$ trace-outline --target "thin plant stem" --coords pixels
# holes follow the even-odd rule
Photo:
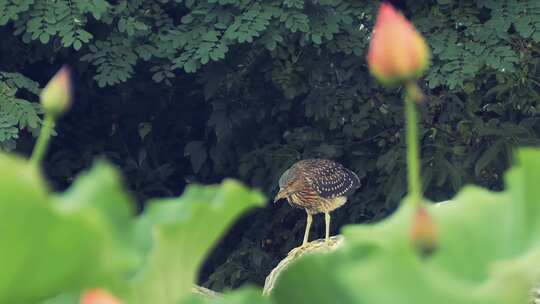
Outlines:
[[[40,133],[30,159],[30,164],[35,167],[39,167],[46,153],[47,149],[53,129],[55,124],[54,117],[50,115],[46,114],[44,120]]]
[[[418,128],[418,122],[416,104],[411,91],[417,89],[416,84],[412,84],[415,88],[411,88],[410,85],[407,85],[407,93],[405,94],[406,122],[407,157],[408,173],[408,187],[411,203],[415,206],[419,206],[422,201],[422,196],[420,172],[420,158],[419,151]]]

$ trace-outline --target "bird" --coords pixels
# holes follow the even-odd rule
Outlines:
[[[359,188],[361,184],[358,175],[337,162],[326,159],[305,159],[295,163],[280,176],[279,183],[279,190],[274,200],[274,204],[280,200],[285,199],[294,207],[300,208],[305,210],[307,214],[307,219],[303,242],[301,247],[306,246],[308,242],[310,229],[312,221],[312,216],[319,213],[325,213],[325,243],[328,244],[330,235],[330,212],[344,205],[347,201],[347,196],[351,194]]]

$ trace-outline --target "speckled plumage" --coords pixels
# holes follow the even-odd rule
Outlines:
[[[288,197],[290,202],[293,206],[306,209],[306,211],[312,214],[331,211],[343,205],[346,201],[346,196],[355,191],[360,185],[360,181],[357,175],[340,164],[331,160],[321,159],[310,159],[297,162],[291,168],[284,172],[279,181],[280,191],[284,190],[289,193]]]
[[[338,163],[330,160],[322,159],[307,159],[296,163],[283,173],[279,180],[279,184],[280,190],[276,196],[276,201],[285,197],[291,205],[300,208],[305,209],[307,213],[307,221],[306,230],[304,238],[304,246],[307,242],[312,218],[312,214],[325,213],[326,227],[326,238],[328,241],[329,235],[330,212],[345,204],[347,200],[347,195],[351,194],[360,187],[360,179],[356,174]]]

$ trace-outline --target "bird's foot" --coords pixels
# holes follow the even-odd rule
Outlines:
[[[298,247],[294,249],[301,250],[305,249],[309,247],[310,247],[312,243],[310,242],[305,242],[303,243]]]
[[[326,238],[324,242],[324,245],[328,247],[331,247],[335,245],[338,241],[338,239],[334,238]]]
[[[300,253],[304,251],[306,251],[304,250],[312,245],[310,242],[304,242],[299,246],[290,250],[289,254],[287,255],[295,255],[295,256]]]

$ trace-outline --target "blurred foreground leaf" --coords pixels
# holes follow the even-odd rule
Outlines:
[[[234,292],[227,294],[220,298],[208,299],[210,298],[204,298],[197,296],[193,296],[189,298],[182,302],[182,304],[271,304],[272,302],[270,298],[262,296],[262,291],[258,288],[250,287],[246,287],[234,291]]]
[[[87,173],[79,177],[64,194],[50,195],[40,174],[24,160],[11,156],[0,154],[0,171],[8,173],[0,175],[0,263],[0,303],[26,303],[49,299],[46,303],[69,303],[82,290],[95,287],[102,287],[118,291],[119,295],[129,295],[127,303],[176,303],[190,294],[198,269],[206,254],[222,234],[242,212],[253,206],[262,204],[264,197],[258,192],[249,190],[236,181],[226,180],[221,185],[205,186],[196,185],[188,187],[184,195],[179,198],[152,201],[146,212],[137,218],[133,218],[130,199],[121,185],[118,173],[107,164],[99,162]]]
[[[156,200],[151,201],[147,210],[137,223],[137,241],[143,251],[147,252],[146,264],[133,280],[133,291],[131,299],[131,303],[176,303],[189,294],[193,283],[195,282],[198,268],[213,245],[238,216],[249,208],[263,203],[264,197],[258,192],[249,190],[236,181],[226,180],[220,185],[207,186],[195,185],[189,186],[180,198]]]
[[[48,195],[46,186],[39,173],[27,164],[24,160],[0,153],[0,201],[0,291],[0,303],[29,303],[55,295],[63,291],[76,290],[86,285],[95,284],[105,285],[113,282],[119,275],[133,266],[133,257],[126,248],[121,236],[129,229],[127,224],[130,214],[128,199],[123,193],[116,172],[107,165],[99,164],[89,173],[79,178],[66,194],[56,197]]]

